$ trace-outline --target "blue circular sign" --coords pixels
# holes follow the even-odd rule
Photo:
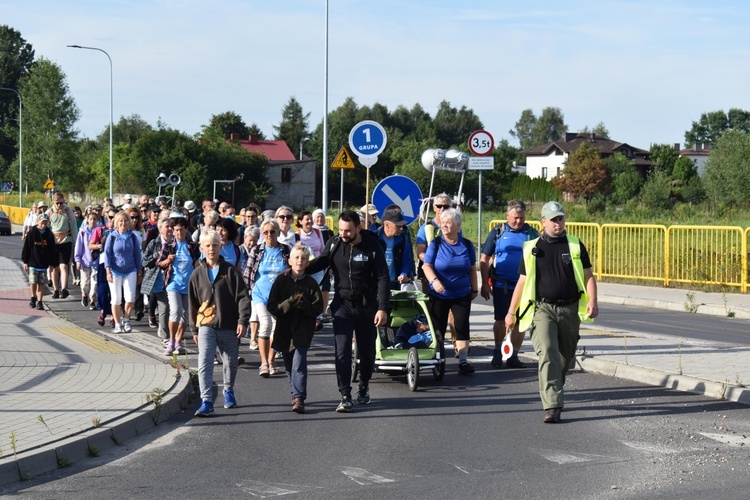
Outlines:
[[[401,209],[404,220],[409,224],[418,218],[422,199],[422,193],[419,187],[411,178],[401,175],[393,175],[384,179],[378,184],[373,192],[372,202],[378,210],[378,215],[381,219],[386,207],[392,204],[398,205]]]
[[[354,154],[360,157],[376,157],[383,151],[387,143],[387,135],[385,129],[377,122],[370,120],[365,120],[356,124],[349,133],[349,145]]]

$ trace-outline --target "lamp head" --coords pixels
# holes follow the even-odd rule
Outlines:
[[[428,149],[422,154],[421,160],[423,167],[427,170],[432,172],[433,168],[441,164],[445,159],[446,152],[442,149]]]

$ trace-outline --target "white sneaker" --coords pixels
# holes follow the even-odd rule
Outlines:
[[[123,329],[125,333],[128,333],[132,332],[132,327],[129,319],[124,319],[123,322]]]
[[[115,323],[113,331],[115,334],[123,333],[123,329],[121,324],[119,323]]]

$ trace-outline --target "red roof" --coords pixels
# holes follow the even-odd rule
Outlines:
[[[266,140],[258,139],[256,135],[252,135],[247,139],[239,139],[238,134],[232,134],[232,140],[237,142],[244,148],[249,151],[264,154],[270,162],[282,162],[295,161],[296,158],[284,140]]]

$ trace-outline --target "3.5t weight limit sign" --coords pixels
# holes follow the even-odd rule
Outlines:
[[[489,132],[483,130],[479,130],[472,133],[469,138],[468,145],[470,152],[477,156],[485,156],[491,153],[494,148],[494,139]]]

